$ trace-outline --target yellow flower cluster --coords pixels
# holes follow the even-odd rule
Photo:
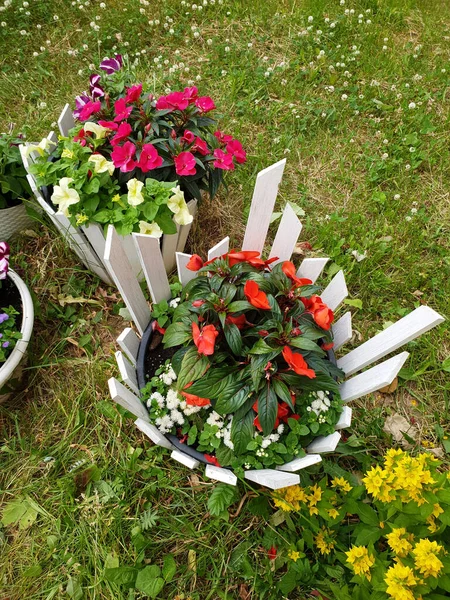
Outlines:
[[[300,486],[297,485],[279,489],[274,494],[274,504],[285,512],[298,511],[301,509],[301,503],[307,502],[307,496],[305,490]]]
[[[331,482],[332,487],[335,487],[345,492],[349,492],[353,489],[350,483],[343,477],[337,478],[339,477],[335,477]]]
[[[424,538],[416,544],[412,553],[414,556],[414,562],[415,568],[426,578],[431,577],[438,577],[443,567],[443,564],[440,560],[437,555],[443,551],[443,546],[434,541]]]
[[[395,553],[398,557],[405,557],[410,551],[413,547],[410,541],[414,540],[412,534],[407,534],[406,528],[394,528],[391,533],[387,534],[386,538],[390,547]]]
[[[331,550],[335,547],[335,542],[332,537],[332,532],[328,529],[322,526],[322,529],[316,536],[314,541],[321,554],[326,555],[330,554]]]
[[[350,550],[345,553],[347,557],[347,561],[351,566],[353,570],[356,575],[360,575],[366,578],[370,581],[371,577],[370,569],[375,564],[375,559],[373,555],[369,555],[368,549],[363,546],[353,546]]]
[[[386,454],[383,467],[377,466],[368,471],[363,481],[367,491],[376,499],[388,503],[398,499],[404,502],[415,501],[419,506],[427,502],[422,494],[426,487],[435,483],[429,466],[437,460],[432,455],[422,454],[417,457],[413,457],[399,449],[389,449]]]
[[[415,600],[414,594],[410,588],[417,585],[417,581],[411,568],[402,564],[401,562],[398,562],[390,567],[387,572],[384,580],[387,585],[386,593],[396,600]]]

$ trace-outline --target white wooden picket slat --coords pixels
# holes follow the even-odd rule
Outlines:
[[[395,356],[340,384],[339,391],[342,401],[347,402],[357,399],[363,396],[376,391],[383,387],[390,385],[395,378],[410,354],[407,352],[403,352]]]
[[[351,312],[346,312],[332,327],[332,332],[334,345],[333,348],[336,351],[349,341],[352,337],[352,319]]]
[[[133,273],[139,282],[142,282],[144,279],[144,274],[142,268],[141,262],[139,258],[135,244],[133,240],[132,233],[124,236],[119,235],[118,237],[122,245],[124,251],[130,264]]]
[[[242,249],[250,251],[258,251],[262,253],[270,223],[270,219],[272,214],[286,163],[286,159],[283,159],[258,173],[255,186],[244,238]]]
[[[338,360],[337,364],[347,375],[351,375],[381,358],[394,351],[403,345],[428,331],[445,320],[444,318],[431,308],[427,306],[420,306],[409,314],[398,321],[380,333],[376,335]]]
[[[107,266],[103,261],[105,250],[105,246],[106,242],[102,227],[97,223],[89,223],[91,224],[81,226],[81,230],[86,237],[92,248],[93,252],[99,257],[99,261],[101,264],[105,271],[105,276],[101,279],[109,285],[113,285],[112,277],[108,271]]]
[[[135,366],[137,358],[140,341],[140,339],[132,328],[126,327],[119,336],[116,341],[120,347],[127,356],[131,363]]]
[[[140,418],[135,421],[135,424],[139,430],[143,433],[156,445],[172,450],[174,447],[169,441],[155,426],[148,422]]]
[[[189,233],[192,226],[192,222],[191,224],[182,226],[180,227],[177,245],[176,250],[178,252],[184,252],[184,251]],[[187,204],[188,209],[194,221],[197,213],[197,207],[198,203],[197,199],[191,199]]]
[[[244,477],[248,480],[266,487],[273,489],[278,489],[294,485],[298,485],[300,483],[300,479],[299,475],[282,471],[278,471],[274,469],[261,469],[257,470],[252,470],[246,471]]]
[[[294,459],[291,461],[280,466],[275,467],[277,470],[289,472],[296,472],[300,470],[308,467],[318,463],[322,461],[320,454],[310,454],[306,456]]]
[[[278,257],[278,260],[273,263],[274,265],[285,261],[290,260],[292,254],[303,226],[289,203],[287,203],[282,216],[269,256],[269,258]]]
[[[205,476],[213,480],[222,482],[230,485],[237,486],[237,477],[229,470],[221,467],[217,467],[213,465],[206,465],[205,472]]]
[[[297,272],[297,276],[301,278],[306,278],[310,279],[314,284],[318,278],[319,278],[325,266],[329,260],[329,258],[305,258],[302,262]]]
[[[177,233],[169,235],[164,234],[162,238],[162,257],[166,271],[169,273],[173,271],[176,265],[176,259],[175,255],[179,237],[180,227],[181,226],[177,225]]]
[[[58,142],[58,135],[53,131],[52,131],[48,134],[47,139],[48,139],[54,143],[56,145]]]
[[[131,265],[125,252],[120,239],[114,227],[110,224],[107,234],[104,259],[113,278],[139,332],[142,335],[150,320],[151,315],[149,307],[140,286],[138,281],[132,271]]]
[[[343,410],[340,416],[338,421],[335,426],[335,430],[337,430],[346,429],[350,427],[352,419],[352,408],[347,405],[343,407]]]
[[[328,305],[329,308],[334,311],[348,295],[348,292],[343,271],[341,270],[336,274],[328,285],[324,290],[321,295],[323,302]]]
[[[333,452],[336,448],[341,438],[341,434],[336,430],[333,434],[326,436],[320,436],[311,442],[306,449],[306,452],[311,453],[318,453],[322,454],[324,453]]]
[[[229,244],[230,238],[227,236],[208,251],[208,256],[207,260],[209,261],[217,257],[219,257],[225,254],[229,251]]]
[[[58,227],[57,222],[54,218],[55,212],[44,199],[37,187],[33,175],[27,173],[27,179],[30,185],[32,191],[39,205],[50,218],[57,228]]]
[[[108,380],[108,384],[111,397],[113,401],[119,404],[138,418],[140,418],[149,423],[148,413],[140,399],[126,387],[115,378],[113,377]]]
[[[136,374],[136,370],[124,356],[121,351],[116,351],[115,355],[121,378],[126,385],[130,388],[132,392],[139,396],[140,392],[138,385]]]
[[[191,258],[192,255],[183,253],[181,252],[177,252],[176,255],[177,269],[178,277],[182,285],[184,286],[190,281],[196,277],[197,273],[186,268],[186,266]]]
[[[196,469],[200,464],[200,462],[192,457],[185,454],[175,449],[171,454],[171,458],[182,464],[190,469]]]
[[[72,110],[69,104],[66,104],[64,107],[58,120],[58,127],[60,132],[62,136],[67,136],[70,129],[72,129],[75,125],[75,121],[73,115]]]
[[[164,300],[169,300],[171,297],[171,292],[165,266],[160,248],[160,244],[158,239],[147,235],[134,233],[132,234],[142,268],[153,302],[158,303]]]

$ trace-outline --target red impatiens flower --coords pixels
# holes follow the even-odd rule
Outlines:
[[[213,100],[209,97],[207,96],[203,96],[205,97],[199,97],[195,100],[195,104],[200,111],[201,113],[205,113],[215,109],[216,107]]]
[[[236,162],[241,163],[246,163],[246,153],[241,144],[238,140],[233,140],[227,143],[226,149],[228,153],[234,156]]]
[[[227,315],[226,319],[225,320],[226,322],[231,323],[235,325],[240,329],[241,329],[245,326],[247,322],[246,317],[245,315],[235,316]]]
[[[325,351],[331,350],[334,346],[334,343],[332,342],[330,343],[326,343],[321,345],[320,347]]]
[[[192,322],[192,328],[193,340],[198,350],[198,353],[204,355],[209,356],[214,354],[214,348],[216,339],[219,334],[215,327],[211,324],[205,326],[200,330],[196,322]]]
[[[213,153],[215,160],[213,164],[215,168],[218,168],[224,170],[234,170],[235,167],[233,161],[233,155],[225,153],[222,149],[215,149]]]
[[[226,144],[232,141],[233,139],[233,137],[231,135],[225,134],[218,130],[219,131],[214,132],[214,135],[218,140],[221,144]]]
[[[125,98],[119,98],[114,104],[114,109],[115,115],[114,122],[120,122],[127,119],[130,115],[133,109],[132,106],[127,107]]]
[[[157,150],[154,145],[150,144],[144,144],[143,146],[138,165],[141,170],[145,173],[151,170],[161,167],[163,161],[162,157],[158,154]]]
[[[268,298],[265,293],[261,291],[257,283],[253,280],[247,280],[244,287],[244,293],[249,303],[256,308],[265,310],[269,310],[271,307]]]
[[[182,137],[181,136],[181,141],[188,144],[192,144],[194,142],[195,138],[195,134],[189,130],[185,130],[185,131]]]
[[[205,305],[206,300],[200,299],[199,299],[192,302],[192,306],[196,308],[201,307],[204,303]]]
[[[263,259],[259,258],[260,253],[256,251],[242,251],[238,252],[234,250],[227,254],[229,265],[232,266],[241,262],[247,262],[255,267],[267,267],[273,262],[278,260],[278,257],[274,257],[264,261]]]
[[[158,99],[156,105],[157,110],[178,110],[182,111],[186,109],[189,103],[189,101],[182,92],[173,92],[165,96],[163,96]]]
[[[268,550],[268,552],[267,553],[270,560],[275,560],[276,558],[277,552],[277,548],[273,546]]]
[[[163,335],[165,334],[166,329],[161,327],[155,319],[152,323],[152,328],[154,332],[155,330]]]
[[[86,138],[86,133],[83,128],[81,129],[80,129],[78,133],[73,139],[74,142],[79,142],[81,146],[85,146],[86,145],[86,141],[85,136]]]
[[[301,298],[302,301],[306,308],[313,316],[313,318],[317,325],[323,329],[328,331],[329,330],[334,319],[334,314],[332,310],[324,303],[320,297],[314,295],[310,298]]]
[[[116,133],[111,140],[111,144],[113,147],[117,145],[128,138],[132,131],[132,128],[128,122],[122,122],[118,127],[116,124]]]
[[[183,94],[184,98],[188,100],[189,104],[192,104],[197,99],[198,95],[198,89],[195,85],[190,87],[186,87],[183,92]]]
[[[284,346],[282,353],[283,357],[291,370],[293,370],[296,374],[305,376],[311,379],[315,378],[316,374],[313,369],[308,368],[308,366],[303,356],[299,353],[293,352],[289,346]]]
[[[126,89],[128,90],[126,94],[125,101],[128,104],[136,102],[140,97],[142,92],[142,84],[138,84]]]
[[[186,404],[190,406],[207,406],[211,403],[209,399],[200,397],[192,394],[190,394],[184,391],[180,392],[186,400]]]
[[[101,126],[109,129],[113,131],[116,131],[118,128],[118,124],[113,121],[111,121],[99,120],[98,122]]]
[[[208,461],[207,462],[217,467],[221,467],[220,463],[219,462],[216,457],[208,454],[204,454],[204,458]]]
[[[297,420],[301,417],[297,414],[292,412],[292,411],[288,404],[284,402],[278,402],[277,415],[274,426],[274,430],[279,426],[280,422],[287,423],[288,419],[291,418]],[[260,432],[263,430],[258,416],[256,416],[254,420],[254,424]],[[258,414],[258,401],[256,401],[252,407],[254,411]],[[295,404],[295,397],[294,395],[293,403]]]
[[[101,110],[101,101],[89,101],[84,105],[79,114],[78,119],[80,121],[87,121],[91,116],[93,114]]]
[[[190,152],[182,152],[174,158],[175,167],[177,175],[184,176],[195,175],[196,171],[195,167],[196,163],[194,155]]]
[[[192,152],[197,152],[204,156],[208,155],[210,153],[210,149],[209,149],[207,144],[204,140],[199,137],[196,137],[195,142],[192,148]]]
[[[294,264],[290,261],[284,261],[282,266],[282,270],[285,275],[298,287],[303,285],[307,285],[312,284],[312,280],[305,278],[300,278],[296,276],[296,270]]]
[[[126,142],[123,146],[116,146],[112,152],[111,157],[115,167],[120,169],[123,172],[127,172],[131,171],[136,167],[136,163],[134,159],[136,149],[135,145],[130,142]]]
[[[198,255],[197,254],[193,254],[190,259],[186,266],[187,269],[193,271],[197,271],[203,267],[203,262],[202,258]]]

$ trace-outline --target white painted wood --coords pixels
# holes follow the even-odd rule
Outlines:
[[[200,464],[200,462],[192,457],[185,454],[175,449],[171,454],[171,458],[182,464],[190,469],[196,469]]]
[[[106,240],[104,260],[109,269],[125,303],[139,332],[142,335],[150,320],[151,315],[149,307],[137,279],[133,273],[130,263],[122,245],[120,238],[112,225],[109,225]]]
[[[302,225],[289,203],[287,203],[282,216],[269,256],[269,258],[278,257],[278,260],[273,263],[273,265],[286,261],[290,259],[302,229]]]
[[[54,219],[55,212],[44,199],[37,187],[36,182],[32,174],[27,174],[27,179],[30,185],[32,191],[38,203],[45,213],[49,216],[53,223],[57,226]]]
[[[229,252],[229,244],[230,238],[228,236],[219,242],[208,251],[208,256],[207,260],[209,261],[217,257],[219,257]]]
[[[335,426],[335,430],[340,430],[349,428],[351,424],[352,418],[352,408],[347,405],[343,407],[343,412],[342,412],[338,421]]]
[[[140,418],[135,421],[135,424],[139,430],[143,433],[155,444],[162,447],[172,450],[173,446],[165,436],[152,424]]]
[[[258,251],[262,253],[270,223],[270,219],[273,211],[279,187],[283,174],[286,162],[285,158],[258,173],[255,186],[244,238],[242,249],[250,251]]]
[[[140,399],[114,377],[113,377],[108,380],[109,389],[112,400],[117,403],[137,417],[142,419],[147,422],[149,422],[148,413]]]
[[[390,385],[395,378],[410,354],[407,352],[403,352],[381,363],[346,381],[339,386],[339,392],[343,402],[347,402],[351,401],[378,390],[383,387]]]
[[[274,469],[261,469],[257,470],[252,470],[246,471],[244,477],[248,480],[266,487],[273,489],[278,489],[294,485],[298,485],[300,483],[300,479],[299,475],[282,471],[278,471]]]
[[[442,316],[428,306],[421,306],[369,340],[353,350],[338,360],[337,364],[347,375],[351,375],[381,358],[394,351],[403,345],[431,329],[445,320]]]
[[[170,300],[171,296],[171,292],[165,266],[160,248],[160,244],[158,239],[144,234],[133,233],[132,235],[140,262],[153,302],[158,303],[164,300]]]
[[[141,282],[144,280],[144,274],[142,268],[141,262],[138,256],[137,250],[131,234],[124,236],[118,236],[121,242],[124,251],[131,266],[132,272],[135,276],[138,281]]]
[[[332,327],[332,333],[334,345],[332,350],[336,351],[352,339],[352,317],[351,312],[346,312]]]
[[[187,265],[192,255],[180,252],[176,252],[176,257],[178,277],[182,285],[184,286],[198,275],[196,271],[192,271],[186,268],[186,264]]]
[[[222,482],[230,485],[237,486],[237,477],[230,470],[212,465],[208,464],[205,469],[205,476],[213,480]]]
[[[105,271],[105,276],[101,279],[109,285],[113,285],[113,280],[107,269],[107,265],[103,262],[103,258],[105,250],[105,246],[106,242],[102,227],[97,223],[91,223],[88,225],[84,225],[80,227],[81,230],[87,239],[100,262]]]
[[[323,302],[328,305],[329,308],[334,311],[348,295],[348,292],[343,271],[341,270],[336,274],[328,285],[324,290],[321,295]]]
[[[277,470],[289,472],[296,472],[300,470],[321,462],[321,456],[318,454],[310,454],[306,456],[294,459],[291,461],[280,466],[275,467]]]
[[[180,227],[178,240],[176,250],[178,252],[184,252],[184,251],[189,233],[192,226],[192,222],[191,224],[182,226]],[[198,202],[195,198],[187,202],[188,209],[194,220],[196,216],[197,212],[197,206]]]
[[[115,355],[120,374],[123,381],[136,395],[140,396],[140,391],[138,385],[136,373],[135,369],[125,357],[120,350],[115,352]]]
[[[318,278],[319,278],[325,266],[329,260],[329,258],[305,258],[302,262],[297,272],[297,276],[301,278],[306,278],[310,279],[314,284]]]
[[[48,139],[54,143],[56,145],[58,142],[58,138],[57,134],[53,131],[52,131],[48,134],[47,139]]]
[[[169,273],[173,271],[176,265],[176,260],[175,256],[177,249],[178,242],[180,230],[180,226],[177,224],[177,233],[170,235],[164,234],[162,238],[162,258],[165,266],[165,270]]]
[[[121,349],[125,353],[134,367],[136,364],[137,357],[140,341],[140,339],[132,328],[126,327],[122,332],[116,340]]]
[[[58,127],[60,132],[62,136],[67,136],[70,129],[72,129],[75,125],[75,121],[73,115],[72,110],[69,104],[66,104],[62,111],[60,116],[58,120]]]
[[[336,430],[333,434],[326,436],[320,436],[311,442],[305,450],[309,453],[324,453],[333,452],[336,448],[341,438],[341,434]]]

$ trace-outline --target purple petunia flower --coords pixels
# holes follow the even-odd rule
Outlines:
[[[0,259],[0,280],[5,280],[8,272],[9,264],[9,260],[8,262],[9,255],[6,256],[1,258]]]
[[[9,315],[6,313],[0,313],[0,324],[4,322],[9,319]]]
[[[122,56],[116,53],[115,58],[107,58],[101,62],[100,67],[103,70],[109,75],[110,75],[117,71],[121,69],[122,65]]]
[[[11,343],[7,341],[3,343],[2,346],[4,348],[10,347],[9,346],[10,344]]]
[[[8,259],[10,255],[10,248],[8,243],[4,241],[3,241],[1,242],[0,243],[0,258],[6,258]]]
[[[99,85],[100,79],[101,81],[101,76],[97,74],[92,74],[90,77],[90,92],[93,99],[95,100],[103,96],[104,96],[104,92],[103,88]]]
[[[83,108],[87,103],[91,101],[91,99],[87,94],[87,92],[83,92],[83,93],[75,98],[76,108],[73,112],[73,116],[78,119],[81,112]]]

